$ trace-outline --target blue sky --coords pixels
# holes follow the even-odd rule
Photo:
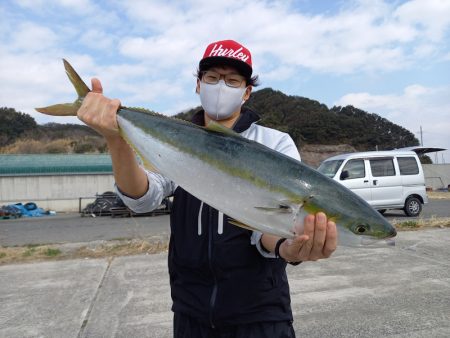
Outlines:
[[[74,100],[74,94],[62,68],[61,58],[66,58],[87,82],[94,76],[101,78],[106,96],[119,98],[125,106],[141,106],[170,115],[200,104],[195,92],[195,70],[207,44],[221,39],[235,39],[249,48],[252,53],[255,73],[260,76],[261,88],[270,87],[290,95],[304,96],[321,102],[330,107],[337,105],[351,105],[382,116],[420,136],[418,132],[422,125],[424,146],[450,147],[450,0],[412,0],[408,1],[354,0],[243,1],[239,0],[218,1],[202,0],[174,1],[137,0],[133,1],[49,0],[7,0],[0,3],[0,104],[30,114],[40,123],[51,121],[74,122],[76,118],[50,118],[34,112],[33,107]],[[450,151],[438,154],[439,161],[450,162]]]

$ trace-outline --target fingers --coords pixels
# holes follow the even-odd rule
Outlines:
[[[92,92],[102,94],[103,92],[102,84],[101,84],[100,80],[96,78],[92,78],[91,80],[92,90],[91,90]]]
[[[314,229],[315,225],[315,216],[313,215],[308,215],[305,217],[304,224],[304,234],[307,238],[308,239],[304,242],[299,251],[299,255],[304,258],[308,257],[308,261],[313,248],[315,233]]]
[[[110,99],[102,95],[103,89],[100,80],[94,78],[91,80],[92,86],[92,91],[87,94],[77,114],[78,118],[107,138],[114,137],[119,137],[117,121],[117,112],[120,107],[120,101],[116,99]]]
[[[323,212],[319,212],[315,215],[306,215],[304,222],[304,234],[300,236],[296,236],[294,239],[285,241],[279,249],[283,249],[283,257],[288,261],[315,261],[319,259],[330,257],[332,253],[336,250],[337,242],[337,231],[335,223],[332,221],[328,221],[327,217]]]
[[[327,234],[325,244],[323,250],[323,256],[327,258],[330,257],[332,253],[336,250],[337,246],[338,236],[336,225],[333,221],[328,221],[327,226]]]
[[[323,258],[323,250],[326,239],[327,231],[327,216],[322,212],[316,213],[314,228],[314,239],[312,247],[310,256],[311,260],[315,260]]]
[[[309,238],[305,235],[300,235],[302,236],[297,236],[293,239],[289,239],[284,242],[280,247],[280,254],[286,261],[291,262],[306,260],[303,252],[306,252],[306,250],[302,250]]]

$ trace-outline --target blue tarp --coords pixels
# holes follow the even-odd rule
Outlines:
[[[50,215],[54,215],[56,213],[52,211],[45,211],[44,209],[40,208],[33,202],[30,202],[25,204],[19,203],[2,206],[1,209],[4,212],[5,216],[11,216],[15,218],[20,217],[38,217]]]

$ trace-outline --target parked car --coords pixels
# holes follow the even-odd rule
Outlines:
[[[342,154],[326,159],[317,170],[321,173],[339,182],[367,201],[373,207],[383,213],[388,209],[402,209],[408,217],[418,216],[422,210],[422,205],[428,203],[428,197],[426,193],[425,182],[422,166],[416,153],[412,151],[379,151]]]

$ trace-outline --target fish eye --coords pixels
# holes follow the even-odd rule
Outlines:
[[[362,234],[366,232],[368,230],[369,230],[368,226],[364,225],[358,225],[355,227],[355,231],[359,234]]]

